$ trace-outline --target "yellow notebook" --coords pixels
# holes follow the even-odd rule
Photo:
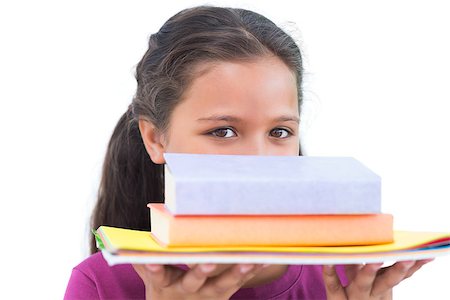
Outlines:
[[[100,226],[96,232],[98,246],[102,251],[105,258],[110,265],[121,263],[160,263],[164,264],[175,263],[269,263],[292,264],[332,264],[378,262],[394,260],[410,260],[430,258],[442,255],[450,254],[450,233],[430,232],[394,231],[394,243],[364,246],[324,247],[260,247],[256,246],[246,247],[235,246],[231,247],[164,247],[157,243],[151,236],[150,232],[125,229],[105,226]]]

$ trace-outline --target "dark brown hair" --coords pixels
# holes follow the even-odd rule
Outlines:
[[[91,224],[94,230],[101,225],[117,226],[125,228],[150,230],[149,214],[146,205],[150,202],[163,202],[164,178],[162,165],[157,165],[152,162],[145,149],[138,127],[138,119],[143,118],[154,124],[162,133],[168,128],[171,113],[179,101],[183,93],[195,77],[197,67],[206,62],[229,61],[248,61],[270,55],[274,55],[281,59],[296,76],[297,81],[299,109],[302,102],[302,62],[300,50],[292,38],[272,22],[263,16],[251,11],[240,9],[201,6],[183,10],[169,19],[158,32],[150,36],[148,49],[136,68],[137,92],[128,110],[120,119],[114,130],[106,152],[98,195],[98,199],[91,218]],[[91,253],[96,252],[95,239],[91,238]]]

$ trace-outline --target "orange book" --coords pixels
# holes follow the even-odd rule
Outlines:
[[[393,242],[393,216],[389,214],[343,215],[196,215],[173,216],[166,208],[164,204],[149,204],[151,216],[151,234],[162,244],[168,246],[337,246],[370,245]]]

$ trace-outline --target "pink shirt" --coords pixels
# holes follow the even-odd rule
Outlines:
[[[67,287],[64,299],[145,299],[145,288],[142,281],[130,264],[123,264],[110,267],[104,259],[99,251],[89,257],[73,269],[72,274]],[[231,299],[326,299],[325,291],[322,276],[322,267],[309,265],[293,265],[288,267],[287,271],[278,279],[268,284],[253,288],[242,288],[233,295]],[[338,265],[337,271],[342,283],[346,285],[347,283],[343,267]]]

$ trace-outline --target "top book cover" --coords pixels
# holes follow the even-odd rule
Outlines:
[[[269,215],[282,214],[286,215],[301,214],[374,214],[381,213],[381,178],[357,160],[350,157],[269,156],[165,153],[165,203],[168,210],[174,215]]]

